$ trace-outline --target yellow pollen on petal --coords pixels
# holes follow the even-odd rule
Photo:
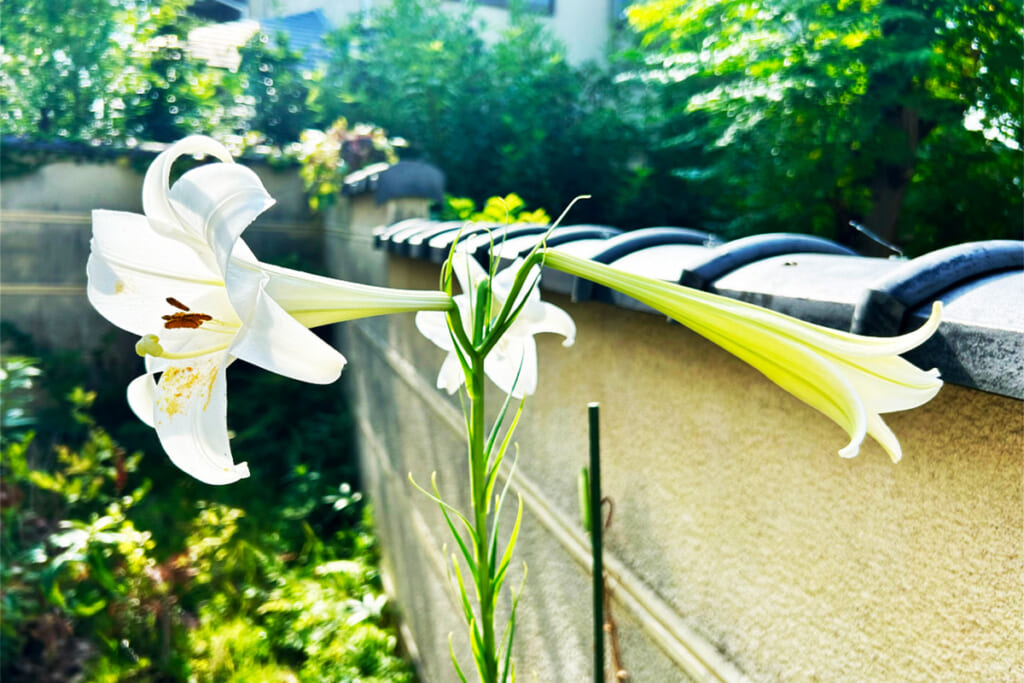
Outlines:
[[[213,392],[213,386],[218,374],[219,367],[214,366],[208,380],[206,392],[206,399],[204,405],[204,411],[208,408]],[[227,471],[228,467],[224,469]]]
[[[117,280],[114,285],[114,290],[115,294],[121,294],[126,290],[126,286],[125,282],[121,280]]]
[[[161,390],[160,407],[163,413],[170,417],[186,413],[189,402],[198,390],[205,395],[204,411],[209,404],[213,383],[217,373],[217,367],[213,367],[208,382],[202,371],[191,366],[169,367],[162,375],[159,382]]]

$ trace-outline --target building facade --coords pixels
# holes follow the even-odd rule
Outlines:
[[[565,44],[568,60],[574,64],[603,59],[606,49],[625,6],[629,4],[627,0],[525,0],[524,4],[537,14],[559,40]],[[249,0],[243,16],[258,20],[320,10],[334,26],[340,25],[359,13],[365,13],[392,0]],[[509,23],[510,0],[479,0],[475,12],[486,28],[486,32],[496,36]],[[465,3],[460,0],[449,0],[445,3],[454,9]],[[240,6],[239,0],[231,0],[231,6]]]

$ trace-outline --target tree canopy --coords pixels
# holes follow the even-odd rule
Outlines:
[[[314,74],[300,71],[301,59],[282,36],[255,35],[242,50],[238,69],[215,68],[191,54],[186,40],[197,20],[187,14],[189,0],[6,0],[0,44],[0,126],[4,135],[118,144],[171,140],[197,132],[286,149],[308,128],[327,129],[340,119],[377,126],[409,143],[401,152],[427,158],[445,171],[451,193],[478,201],[513,192],[555,214],[580,193],[594,196],[574,209],[573,219],[631,228],[669,223],[713,230],[726,238],[766,231],[816,232],[867,252],[889,253],[853,228],[855,224],[912,255],[953,243],[1001,237],[1019,238],[1024,231],[1021,72],[1024,49],[1024,11],[1016,0],[653,0],[633,5],[616,41],[623,49],[606,64],[573,65],[537,17],[513,11],[504,30],[486,35],[473,10],[437,0],[394,0],[338,28],[328,38],[329,58]]]
[[[1010,0],[683,0],[656,0],[630,8],[628,20],[639,36],[628,78],[646,83],[658,106],[658,143],[674,153],[674,173],[704,187],[703,195],[714,198],[705,219],[719,222],[725,232],[735,234],[767,230],[813,232],[850,241],[850,221],[861,224],[882,238],[920,252],[946,242],[1020,235],[1022,225],[1020,147],[1022,143],[1020,86],[1022,46],[1022,9]]]

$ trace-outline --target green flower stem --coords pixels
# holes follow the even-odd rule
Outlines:
[[[482,683],[496,683],[498,679],[498,653],[496,648],[494,622],[495,594],[493,580],[495,574],[487,541],[490,537],[486,478],[489,456],[486,446],[484,354],[472,353],[470,359],[470,371],[466,384],[471,405],[468,424],[473,513],[475,537],[476,571],[473,576],[480,607],[479,623],[480,641],[476,660]]]

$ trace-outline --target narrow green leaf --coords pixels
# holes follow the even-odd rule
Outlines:
[[[440,506],[458,517],[471,533],[474,529],[468,519],[460,512],[455,508],[444,501],[437,495],[431,494],[423,488],[415,481],[410,472],[409,477],[410,483],[418,490]],[[435,491],[437,490],[436,483],[436,473],[432,473],[432,481]]]
[[[489,311],[491,298],[490,283],[490,279],[486,278],[477,283],[476,288],[473,313],[474,319],[472,341],[473,348],[480,349],[485,337],[485,333],[489,319]]]
[[[475,575],[477,571],[477,566],[469,550],[447,512],[446,507],[450,507],[443,504],[439,506],[448,526],[471,570]],[[475,550],[479,543],[475,530],[469,526],[469,522],[463,516],[462,521],[466,526],[470,533],[473,549]],[[434,476],[432,482],[436,494],[435,499],[440,500],[439,494]]]
[[[518,605],[524,589],[528,571],[526,563],[523,566],[523,577],[521,582],[519,591],[513,593],[513,599],[511,607],[508,626],[502,640],[505,653],[504,668],[501,680],[504,681],[508,680],[515,681],[515,672],[514,663],[511,662],[511,655],[513,647],[517,611]]]
[[[498,522],[505,498],[510,486],[513,474],[516,468],[518,461],[519,452],[517,447],[516,452],[516,456],[510,468],[509,473],[504,485],[495,505],[495,523],[492,529],[491,536],[489,543],[489,553],[488,557],[492,572],[492,578],[496,564],[497,554]]]
[[[522,496],[520,494],[517,514],[517,518],[504,554],[493,581],[495,595],[499,590],[504,580],[506,571],[511,559],[512,555],[517,539],[521,524],[523,508]]]
[[[461,682],[462,683],[469,683],[459,664],[454,650],[453,641],[453,634],[449,633],[448,641],[450,657],[454,668]]]
[[[459,590],[461,604],[464,612],[464,616],[471,629],[475,629],[476,621],[462,575],[461,570],[454,556],[452,556],[452,561],[451,565],[455,574],[457,586]]]
[[[505,438],[490,467],[486,475],[485,480],[486,500],[490,501],[497,478],[503,461],[515,429],[522,414],[525,401],[522,401],[513,420],[506,433]],[[518,457],[518,448],[517,450],[517,459]]]

